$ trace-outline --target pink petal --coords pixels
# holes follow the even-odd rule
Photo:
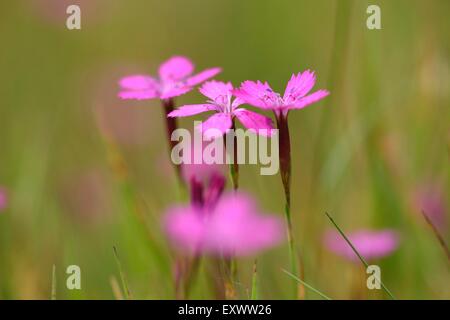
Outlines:
[[[158,82],[153,78],[149,76],[143,75],[131,75],[120,79],[119,84],[123,89],[136,90],[140,91],[143,90],[156,90],[158,86]]]
[[[162,99],[168,99],[179,96],[191,91],[193,88],[194,87],[184,86],[182,87],[174,87],[165,91],[160,97]]]
[[[184,105],[173,111],[168,114],[168,117],[183,117],[190,116],[209,111],[217,111],[217,107],[215,105],[209,104],[200,104],[196,105]]]
[[[305,97],[301,98],[292,105],[289,106],[289,109],[301,109],[322,99],[329,95],[329,92],[326,90],[319,90]]]
[[[231,98],[231,92],[234,88],[230,82],[226,83],[219,81],[212,80],[204,83],[199,90],[203,95],[211,99],[211,100],[220,104],[227,104],[229,99]]]
[[[211,219],[208,223],[205,239],[206,250],[212,253],[230,255],[248,255],[273,246],[280,242],[283,238],[283,224],[279,218],[266,216],[266,215],[259,213],[253,199],[242,193],[233,193],[222,196],[214,211],[211,215]]]
[[[119,92],[118,97],[122,99],[133,99],[138,100],[151,99],[159,97],[159,95],[157,91],[151,90],[142,90],[138,91],[123,91]]]
[[[152,99],[160,96],[158,91],[159,85],[157,81],[151,77],[143,75],[132,75],[120,79],[119,83],[120,87],[125,90],[120,91],[118,95],[120,99],[137,99],[135,100]]]
[[[232,122],[231,115],[223,113],[218,113],[213,115],[197,127],[198,130],[203,133],[204,137],[208,139],[216,138],[226,133],[232,126]]]
[[[259,81],[256,82],[252,81],[245,81],[238,90],[234,90],[233,94],[238,98],[253,106],[265,109],[271,109],[278,108],[280,101],[279,95],[273,91],[267,83],[263,83]]]
[[[178,81],[183,79],[187,77],[193,73],[194,67],[192,63],[188,58],[180,56],[176,56],[169,59],[160,66],[159,71],[160,78],[164,80],[169,80]]]
[[[203,82],[215,76],[221,72],[223,70],[220,68],[212,68],[203,71],[187,79],[187,85],[192,86],[194,86]]]
[[[245,109],[235,109],[234,114],[245,127],[249,129],[258,134],[266,136],[272,136],[272,129],[274,128],[272,120],[268,117]]]
[[[316,80],[315,74],[309,70],[307,70],[302,73],[298,73],[297,75],[293,74],[290,80],[287,85],[283,99],[284,99],[286,106],[297,100],[305,95],[314,87]]]
[[[236,109],[238,107],[243,104],[245,104],[245,101],[239,98],[235,98],[233,102],[232,103],[232,110]]]
[[[187,250],[193,253],[199,252],[204,242],[206,227],[204,216],[200,211],[190,207],[177,207],[169,209],[164,221],[165,230],[173,244],[182,249]]]

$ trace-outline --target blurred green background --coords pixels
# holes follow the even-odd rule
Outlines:
[[[367,228],[395,228],[401,233],[401,246],[392,256],[380,261],[383,281],[398,298],[450,299],[450,277],[448,261],[430,229],[421,216],[416,191],[426,184],[438,185],[444,195],[442,207],[448,207],[449,186],[450,54],[450,2],[446,0],[423,1],[419,0],[371,1],[357,0],[233,0],[213,1],[197,0],[69,1],[47,0],[1,1],[0,8],[0,71],[0,185],[8,189],[9,203],[7,209],[0,213],[0,299],[47,299],[51,297],[52,267],[56,266],[56,298],[114,299],[114,285],[121,280],[112,249],[116,247],[133,298],[154,299],[173,299],[172,262],[169,247],[160,229],[160,217],[169,205],[181,201],[167,155],[161,109],[158,101],[121,101],[117,99],[117,79],[129,73],[155,73],[159,64],[173,55],[186,55],[195,62],[198,70],[219,65],[225,70],[216,78],[237,84],[246,79],[270,81],[273,89],[282,92],[291,74],[308,68],[318,72],[317,87],[331,90],[331,96],[318,104],[290,115],[293,156],[293,213],[295,234],[304,258],[305,281],[334,298],[355,299],[355,279],[363,279],[360,286],[364,287],[365,270],[327,252],[322,243],[323,232],[332,227],[323,212],[330,211],[345,231]],[[258,255],[258,277],[260,298],[290,299],[290,278],[280,270],[289,266],[287,244]],[[282,186],[279,176],[260,176],[258,167],[249,165],[241,168],[241,187],[257,196],[264,211],[283,214]],[[246,298],[250,287],[253,258],[239,260],[239,297]],[[70,4],[80,4],[82,15],[82,30],[67,30],[65,9]],[[79,265],[82,273],[82,290],[67,290],[65,269],[72,264]],[[379,4],[382,15],[382,30],[368,30],[366,9],[369,4]],[[207,278],[200,273],[191,296],[195,298],[214,298]],[[194,91],[176,100],[178,104],[204,101],[198,92]],[[386,298],[381,291],[364,293],[365,298]],[[448,219],[441,229],[445,239],[449,240]],[[192,127],[191,118],[181,122],[186,127]],[[307,291],[307,298],[318,298]]]

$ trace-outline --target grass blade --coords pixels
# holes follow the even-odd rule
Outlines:
[[[257,274],[257,260],[255,260],[254,263],[253,267],[252,284],[251,300],[257,300],[258,298],[258,291]]]
[[[123,271],[120,261],[118,256],[117,251],[115,246],[113,246],[114,255],[117,263],[121,280],[125,297],[128,301],[129,298],[130,300],[131,294],[129,290],[129,287],[124,274]]]
[[[333,300],[321,292],[305,282],[296,276],[284,269],[281,270],[292,278],[300,283],[305,287],[309,289],[317,294],[323,298],[327,300]]]
[[[438,230],[430,219],[424,211],[422,211],[422,215],[423,215],[426,221],[430,226],[438,241],[446,254],[447,257],[450,262],[450,251],[444,239]]]
[[[56,300],[56,267],[57,266],[53,265],[52,272],[52,276],[51,293],[51,300]]]
[[[118,282],[115,276],[111,276],[110,279],[110,283],[112,290],[114,296],[116,300],[124,300],[124,298]]]
[[[365,267],[366,269],[370,266],[369,265],[366,261],[359,253],[341,229],[336,223],[332,217],[326,212],[325,213],[326,215],[331,222],[336,228],[341,235],[349,245],[353,251],[358,257]],[[380,278],[379,282],[383,289],[391,298],[391,299],[396,300],[394,296],[390,291],[384,284]]]

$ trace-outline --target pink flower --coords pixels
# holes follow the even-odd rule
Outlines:
[[[205,96],[210,99],[205,104],[187,105],[182,106],[168,114],[169,117],[184,117],[198,114],[209,111],[215,111],[216,113],[203,122],[198,128],[208,138],[213,138],[224,134],[233,127],[233,121],[234,117],[238,118],[241,123],[247,128],[263,135],[271,135],[273,127],[272,120],[266,116],[238,107],[245,102],[240,99],[236,99],[232,100],[232,95],[233,87],[230,82],[226,83],[218,81],[210,81],[203,84],[199,91]],[[258,130],[265,129],[261,131]]]
[[[162,64],[159,69],[159,78],[155,78],[147,75],[133,75],[122,78],[119,83],[121,88],[118,96],[123,99],[135,99],[139,100],[159,98],[160,99],[169,99],[186,93],[192,90],[194,86],[199,84],[216,75],[221,72],[221,68],[215,68],[207,69],[193,76],[194,66],[188,58],[180,56],[176,56],[171,58]]]
[[[319,90],[308,95],[315,84],[316,80],[315,74],[309,70],[307,70],[302,73],[293,74],[285,90],[283,97],[280,94],[273,91],[267,82],[263,83],[259,81],[246,81],[242,83],[241,87],[233,92],[236,97],[253,106],[264,109],[272,110],[278,115],[287,116],[288,110],[301,109],[326,97],[330,93],[326,90]]]
[[[257,208],[252,198],[242,193],[230,193],[222,196],[214,208],[191,206],[174,207],[168,210],[165,220],[165,229],[172,243],[182,250],[195,254],[207,253],[217,255],[249,255],[277,244],[283,239],[283,225],[279,218],[262,215]]]
[[[389,230],[381,230],[377,231],[365,230],[361,230],[346,235],[356,249],[365,260],[371,260],[387,256],[397,249],[399,242],[399,236],[395,231]],[[359,259],[345,239],[337,232],[333,231],[330,231],[325,234],[324,241],[329,250],[354,262],[359,261]]]
[[[0,187],[0,211],[4,210],[7,206],[8,202],[6,189]]]
[[[308,94],[316,83],[315,73],[308,70],[301,73],[293,74],[287,85],[283,98],[280,94],[273,91],[267,82],[263,83],[259,81],[247,81],[243,82],[240,88],[233,91],[234,95],[243,102],[262,109],[271,110],[274,112],[279,132],[279,149],[280,173],[284,190],[286,203],[285,207],[286,209],[287,231],[290,239],[289,243],[291,247],[290,253],[294,252],[293,248],[294,244],[290,211],[291,205],[291,150],[290,135],[287,118],[289,110],[297,109],[301,109],[326,97],[330,93],[325,90],[319,90],[313,93]],[[291,261],[296,259],[291,253]]]
[[[423,212],[430,219],[433,224],[439,231],[444,232],[446,228],[447,219],[446,218],[446,208],[445,197],[442,186],[436,183],[428,183],[424,184],[415,191],[414,198],[414,205],[416,209],[419,213]]]

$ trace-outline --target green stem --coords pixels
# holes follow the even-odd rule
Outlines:
[[[297,264],[297,260],[295,256],[295,243],[293,234],[291,216],[290,209],[290,205],[287,201],[286,203],[285,210],[285,216],[287,228],[288,245],[289,249],[289,253],[291,268],[292,273],[297,274],[298,268]]]
[[[257,300],[258,298],[258,291],[257,272],[257,260],[255,260],[254,263],[253,268],[252,283],[251,300]]]
[[[225,283],[225,295],[227,299],[236,299],[236,290],[234,286],[234,283],[237,276],[237,263],[233,256],[224,259],[225,275],[224,274]],[[230,171],[230,175],[234,191],[237,192],[239,185],[239,166],[237,156],[237,138],[235,134],[235,122],[233,118],[232,123],[231,132],[233,139],[233,161],[229,164]],[[226,142],[230,135],[225,135],[225,146],[227,146]]]
[[[177,141],[171,141],[172,134],[178,127],[176,118],[172,117],[168,117],[168,114],[175,109],[175,103],[173,99],[167,99],[165,100],[161,100],[163,107],[166,126],[166,133],[168,144],[169,159],[170,159],[172,151],[177,144]],[[181,170],[181,165],[177,165],[173,164],[177,176],[177,180],[180,186],[185,186],[184,179],[183,181]]]
[[[234,192],[235,191],[237,191],[239,186],[239,167],[237,155],[237,138],[235,134],[234,135],[235,129],[235,123],[233,118],[232,123],[231,131],[233,135],[233,160],[229,167],[230,169],[230,175],[232,182]],[[225,146],[227,140],[225,138]],[[227,138],[227,136],[224,137]]]
[[[275,119],[276,117],[277,124],[279,131],[279,148],[280,170],[285,196],[285,216],[287,232],[291,270],[292,274],[298,274],[298,269],[294,236],[293,231],[291,215],[291,150],[290,137],[287,116],[288,115],[276,114]],[[296,281],[295,284],[295,296],[298,297],[298,286]]]

